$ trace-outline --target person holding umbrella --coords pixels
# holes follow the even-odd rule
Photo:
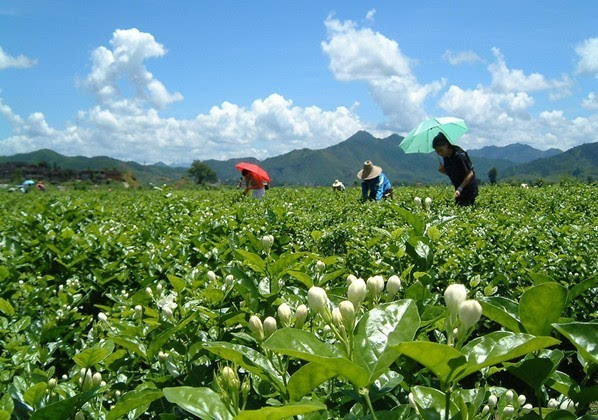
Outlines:
[[[430,153],[434,151],[444,159],[439,166],[439,172],[448,175],[455,188],[454,198],[457,204],[462,206],[473,205],[478,194],[477,182],[472,162],[465,151],[456,145],[457,140],[468,131],[468,127],[462,119],[451,117],[439,117],[423,121],[404,138],[398,146],[406,153]]]
[[[384,198],[385,199],[393,197],[393,190],[390,181],[382,172],[382,168],[373,164],[370,160],[364,162],[363,169],[357,173],[357,177],[362,180],[362,200],[372,200],[379,201]]]
[[[253,198],[262,199],[265,194],[265,183],[270,182],[270,178],[265,170],[257,165],[243,162],[241,162],[235,166],[241,173],[245,181],[246,186],[242,194],[247,195],[249,191],[253,191]]]
[[[443,158],[443,162],[439,166],[438,171],[448,176],[456,190],[454,194],[456,204],[463,206],[469,206],[475,204],[475,200],[478,194],[478,185],[473,165],[466,151],[456,145],[451,144],[442,131],[433,138],[433,147],[437,154]]]

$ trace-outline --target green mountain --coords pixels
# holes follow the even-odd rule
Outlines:
[[[188,168],[172,168],[164,164],[142,165],[133,161],[126,162],[106,156],[87,157],[83,156],[65,156],[48,149],[42,149],[34,152],[18,154],[10,156],[0,156],[0,163],[17,162],[32,164],[37,164],[44,162],[51,166],[55,165],[63,169],[71,169],[76,171],[93,170],[115,169],[123,173],[130,171],[139,179],[146,182],[152,181],[157,182],[163,182],[179,179],[186,174]]]
[[[551,157],[564,152],[562,150],[554,148],[549,149],[544,151],[536,149],[528,145],[519,143],[514,143],[503,147],[491,146],[487,146],[480,149],[472,149],[468,151],[469,157],[480,157],[494,159],[502,159],[520,163],[526,163],[537,159]]]
[[[499,178],[527,181],[532,181],[539,178],[551,181],[557,181],[565,177],[574,177],[579,178],[585,181],[590,177],[593,179],[598,179],[598,142],[588,143],[575,147],[555,156],[536,160],[524,164],[511,167],[499,173]]]
[[[234,184],[239,178],[239,172],[235,170],[234,165],[241,161],[257,162],[269,172],[274,185],[329,185],[337,178],[348,186],[357,181],[356,174],[362,167],[364,161],[370,159],[375,164],[381,166],[391,181],[396,184],[434,183],[448,182],[447,177],[438,173],[438,160],[435,154],[405,154],[398,146],[403,137],[395,134],[383,139],[376,138],[366,131],[360,131],[348,139],[338,144],[319,150],[303,149],[295,150],[285,154],[269,158],[259,162],[254,159],[234,159],[226,161],[204,161],[216,171],[221,182]],[[482,179],[487,179],[486,174],[491,167],[496,166],[499,171],[515,164],[506,160],[496,159],[476,158],[474,164],[477,172]]]

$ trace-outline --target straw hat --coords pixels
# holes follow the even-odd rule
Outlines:
[[[357,175],[358,179],[367,180],[375,178],[382,173],[382,168],[373,164],[370,160],[364,162],[363,169],[358,172]]]

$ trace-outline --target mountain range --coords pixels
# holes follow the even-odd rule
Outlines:
[[[221,183],[235,184],[241,176],[234,166],[241,161],[258,163],[268,171],[275,185],[330,185],[336,178],[351,186],[357,180],[356,174],[366,160],[371,160],[382,168],[393,184],[448,183],[447,177],[437,172],[439,161],[435,154],[405,154],[398,146],[403,137],[395,134],[385,138],[377,138],[364,131],[359,131],[341,143],[318,150],[300,149],[259,161],[251,157],[223,160],[203,160],[215,171]],[[598,180],[598,141],[575,147],[564,152],[558,149],[539,150],[524,144],[513,144],[503,147],[491,146],[468,151],[480,179],[487,180],[487,173],[493,167],[497,168],[499,180],[532,181],[538,178],[555,181],[565,176],[572,176],[585,180],[589,177]],[[139,179],[146,182],[168,182],[186,176],[188,167],[171,167],[161,162],[150,165],[142,165],[133,161],[126,162],[105,156],[89,157],[80,156],[68,157],[47,149],[34,152],[0,157],[0,163],[17,162],[55,164],[65,169],[84,170],[116,169],[122,172],[132,172]]]

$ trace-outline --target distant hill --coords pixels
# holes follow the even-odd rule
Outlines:
[[[403,137],[395,134],[385,138],[377,138],[364,131],[359,131],[348,139],[335,145],[320,150],[300,149],[260,161],[251,157],[231,159],[226,161],[212,160],[203,161],[216,172],[221,183],[236,184],[240,176],[234,165],[242,161],[258,163],[268,171],[275,185],[330,185],[337,178],[349,186],[357,181],[356,174],[366,159],[381,167],[394,184],[447,183],[449,178],[437,172],[439,160],[435,153],[425,154],[405,154],[398,146]],[[542,151],[526,145],[516,144],[503,147],[488,147],[469,151],[479,179],[488,181],[487,173],[493,167],[497,167],[499,180],[523,180],[530,181],[540,178],[556,181],[564,176],[574,176],[584,180],[589,176],[598,179],[598,143],[590,143],[562,152],[557,149]],[[47,149],[34,152],[0,157],[0,162],[22,162],[36,164],[43,162],[66,169],[81,170],[117,170],[123,173],[130,171],[142,182],[171,182],[187,175],[188,168],[169,166],[161,162],[151,165],[142,165],[134,161],[125,162],[104,156],[90,158],[81,156],[68,157]],[[542,158],[528,161],[534,156],[542,156]]]
[[[83,156],[65,156],[48,149],[42,149],[34,152],[18,154],[10,156],[0,156],[0,163],[15,162],[20,162],[32,164],[37,164],[41,162],[45,162],[51,166],[56,165],[61,168],[66,169],[71,169],[76,171],[91,170],[115,169],[123,173],[130,171],[140,180],[148,182],[153,181],[158,182],[179,179],[184,176],[187,170],[186,168],[172,168],[166,165],[160,163],[153,165],[142,165],[133,161],[126,162],[106,156],[99,156],[90,158]]]
[[[330,185],[336,178],[351,186],[357,179],[356,174],[362,167],[364,161],[369,159],[383,168],[384,172],[393,183],[404,183],[408,184],[449,182],[447,178],[437,172],[438,160],[435,154],[406,154],[398,146],[403,137],[395,134],[383,139],[377,138],[364,131],[359,131],[348,139],[335,145],[320,150],[301,149],[263,160],[258,163],[267,170],[276,185],[290,184],[295,185]],[[215,170],[221,182],[234,183],[239,179],[239,173],[233,166],[240,161],[258,162],[252,158],[223,161],[208,160],[204,162]],[[500,170],[514,165],[513,162],[497,159],[478,158],[473,161],[478,173],[484,180],[489,169],[495,165]]]
[[[565,177],[576,177],[585,180],[589,177],[593,179],[598,179],[598,142],[588,143],[575,147],[555,156],[536,160],[524,164],[511,167],[499,173],[499,178],[513,179],[530,181],[538,178],[542,178],[551,181],[557,181]]]
[[[550,157],[564,152],[559,149],[553,148],[543,151],[524,144],[516,143],[501,147],[493,146],[487,146],[480,149],[472,149],[467,152],[472,157],[480,157],[492,159],[502,159],[518,163],[526,163],[537,159]]]

